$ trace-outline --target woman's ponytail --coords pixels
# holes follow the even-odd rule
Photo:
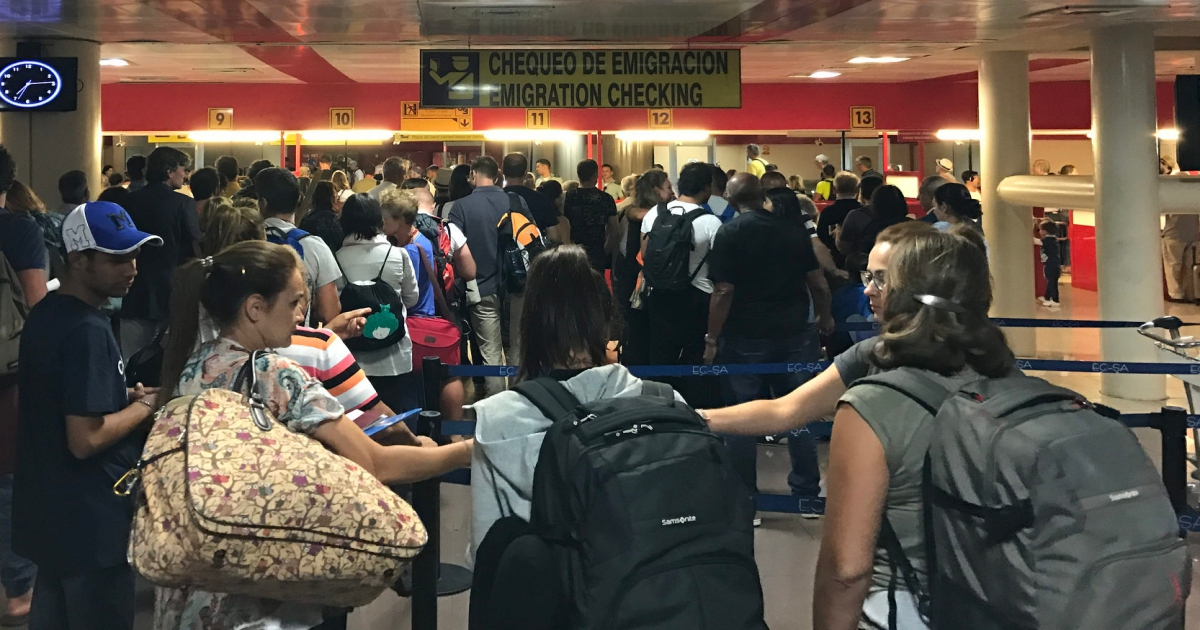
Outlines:
[[[156,409],[161,408],[174,396],[174,391],[184,368],[197,342],[199,331],[199,316],[201,295],[212,258],[192,261],[178,268],[173,279],[170,307],[170,316],[160,382],[161,387],[156,399]]]

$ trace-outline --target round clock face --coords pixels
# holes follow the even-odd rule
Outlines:
[[[36,60],[27,60],[13,63],[0,70],[0,98],[9,105],[21,108],[36,108],[47,104],[59,95],[62,88],[62,80],[60,74],[52,67]]]

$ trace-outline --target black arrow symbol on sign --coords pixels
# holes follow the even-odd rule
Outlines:
[[[463,128],[470,126],[471,122],[469,119],[464,119],[460,121],[459,122],[460,126],[465,127]]]

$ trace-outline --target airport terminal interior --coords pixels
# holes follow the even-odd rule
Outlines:
[[[721,625],[609,599],[610,616],[522,625],[477,622],[470,567],[480,540],[481,500],[493,513],[506,490],[530,509],[541,434],[551,422],[506,389],[521,381],[614,362],[674,387],[683,402],[709,412],[754,399],[781,398],[840,355],[901,335],[887,283],[943,328],[929,338],[917,368],[964,356],[945,377],[959,378],[990,352],[978,331],[998,322],[1019,369],[1129,417],[1182,407],[1191,429],[1132,428],[1150,461],[1064,471],[1149,468],[1167,482],[1128,523],[1160,522],[1168,506],[1191,557],[1200,555],[1200,341],[1200,213],[1200,0],[0,0],[0,187],[10,185],[0,211],[0,300],[22,288],[23,340],[11,335],[12,308],[0,306],[0,453],[0,626],[34,630],[482,630],[494,628],[718,629]],[[384,505],[403,506],[399,520],[434,524],[422,556],[402,562],[400,586],[353,604],[281,590],[205,598],[168,588],[145,563],[167,557],[169,526],[134,533],[125,565],[129,522],[152,524],[140,488],[119,500],[104,493],[137,463],[147,495],[160,496],[169,481],[151,481],[155,428],[182,411],[145,392],[130,374],[180,377],[162,389],[191,396],[240,381],[208,371],[253,344],[279,353],[254,365],[294,371],[268,387],[267,409],[331,461],[369,451],[363,472],[397,471]],[[722,473],[759,501],[742,522],[761,581],[762,613],[735,629],[931,628],[911,600],[889,621],[884,542],[868,543],[864,575],[839,573],[849,511],[825,507],[826,479],[855,467],[828,428],[843,388],[820,409],[800,409],[824,429],[729,440]],[[885,256],[922,256],[917,240],[961,249],[981,236],[985,247],[967,247],[991,274],[990,304],[920,292]],[[380,464],[412,436],[400,423],[372,438],[344,434],[422,407],[440,411],[448,427],[416,464]],[[1200,628],[1200,572],[1188,557],[1157,625],[1131,625],[1128,609],[1089,629]],[[871,501],[869,540],[911,483],[897,491],[903,445],[869,450],[889,479],[875,495],[835,482],[834,495]],[[664,289],[661,226],[691,210],[673,289]],[[509,438],[528,428],[504,424],[524,412],[543,422],[532,451],[492,451],[483,423]],[[298,516],[284,525],[219,523],[195,536],[222,542],[310,526]],[[368,556],[348,525],[330,536],[328,514],[311,556]],[[1001,628],[1073,628],[1078,620],[1012,622],[999,595],[985,614]],[[983,287],[939,258],[926,269],[966,295]],[[542,575],[488,587],[522,595],[528,608],[551,606],[533,592]],[[295,483],[338,493],[340,480],[294,464]],[[261,331],[292,309],[291,354]],[[874,441],[875,421],[849,396],[840,408]],[[96,259],[139,273],[105,290]],[[447,366],[443,382],[422,373],[422,359],[436,350]],[[821,607],[820,594],[856,602],[849,617]],[[525,243],[513,217],[523,205],[537,241]],[[192,463],[173,489],[198,493]],[[1077,591],[1114,589],[1099,577],[1078,582]],[[1029,566],[1034,598],[1053,589]],[[232,483],[266,475],[243,462]],[[443,597],[427,579],[440,556]],[[583,277],[565,272],[567,260],[586,260]],[[276,312],[276,300],[298,291],[297,304]],[[120,371],[96,366],[96,353],[112,356]],[[664,602],[684,596],[659,580]],[[585,337],[597,325],[608,350]],[[618,396],[610,382],[591,396]],[[930,223],[928,233],[895,226]]]

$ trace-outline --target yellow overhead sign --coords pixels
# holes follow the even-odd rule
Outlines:
[[[425,107],[567,108],[741,108],[740,51],[736,50],[491,50],[421,51],[421,105]]]
[[[473,129],[473,115],[471,109],[463,107],[427,107],[416,101],[402,101],[401,106],[401,131],[432,131],[437,132],[460,131],[469,131]]]

